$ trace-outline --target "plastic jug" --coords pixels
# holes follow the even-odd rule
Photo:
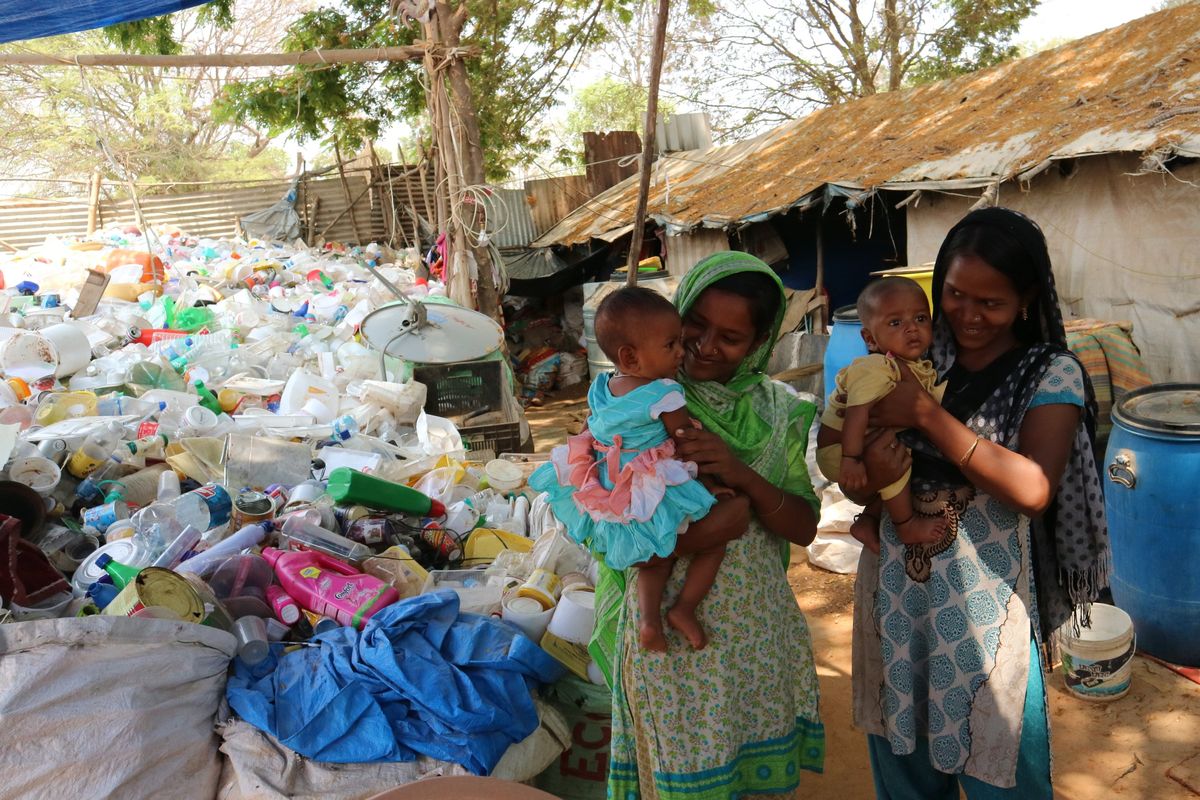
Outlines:
[[[418,516],[443,517],[446,512],[444,504],[406,486],[369,475],[349,468],[342,467],[330,471],[328,478],[327,491],[336,503],[350,505],[359,504],[374,508],[406,513]]]
[[[334,383],[303,370],[299,370],[292,373],[285,386],[280,398],[280,412],[284,414],[308,413],[314,417],[319,424],[331,424],[336,415],[340,404],[340,393]]]
[[[287,552],[268,547],[263,550],[263,556],[274,568],[279,583],[288,594],[307,610],[330,617],[345,625],[361,629],[369,618],[383,608],[400,599],[396,590],[375,577],[357,572],[354,568],[330,556],[315,552]]]

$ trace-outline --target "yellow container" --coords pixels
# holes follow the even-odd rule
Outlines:
[[[925,293],[932,309],[934,304],[932,294],[933,263],[923,265],[872,272],[871,276],[884,277],[906,277],[915,281],[921,286]]]
[[[520,597],[529,597],[539,602],[545,610],[555,607],[561,591],[561,581],[555,573],[542,568],[538,568],[533,570],[528,580],[517,590],[516,595]]]

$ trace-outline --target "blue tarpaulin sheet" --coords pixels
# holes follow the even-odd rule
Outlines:
[[[203,4],[206,0],[125,0],[116,4],[110,0],[0,0],[0,43],[51,36],[103,27],[123,22],[168,14]]]
[[[459,764],[476,774],[488,775],[510,744],[526,738],[540,725],[531,691],[535,685],[559,679],[566,670],[553,658],[509,623],[478,615],[459,613],[458,596],[447,590],[404,600],[386,607],[371,618],[361,633],[347,627],[316,636],[312,645],[250,667],[238,659],[226,691],[230,706],[245,720],[303,756],[320,761],[338,763],[411,761],[422,755]]]

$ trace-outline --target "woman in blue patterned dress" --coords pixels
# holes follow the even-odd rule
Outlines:
[[[863,552],[856,589],[853,684],[855,724],[866,732],[878,797],[890,800],[953,800],[962,788],[969,799],[1048,800],[1052,797],[1049,736],[1039,648],[1063,622],[1087,623],[1088,604],[1107,581],[1108,553],[1102,494],[1093,450],[1095,402],[1085,371],[1068,350],[1044,236],[1036,224],[1016,211],[994,208],[971,212],[950,231],[939,252],[933,276],[935,336],[932,358],[947,388],[941,405],[908,377],[872,411],[871,426],[912,429],[913,501],[919,512],[950,516],[946,536],[932,544],[902,545],[887,517],[882,522],[880,555]],[[887,433],[868,446],[867,465],[873,487],[898,477],[908,460],[905,448]]]

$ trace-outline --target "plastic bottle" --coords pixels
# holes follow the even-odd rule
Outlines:
[[[76,391],[68,392],[54,393],[39,403],[34,418],[35,425],[47,426],[65,419],[89,416],[96,415],[97,397],[92,391]]]
[[[107,554],[101,554],[95,562],[95,566],[106,571],[118,589],[122,589],[134,580],[143,568],[128,565],[115,561]]]
[[[99,397],[96,403],[96,414],[102,416],[119,416],[131,414],[143,415],[143,420],[160,410],[159,404],[147,401],[113,392]]]
[[[328,475],[327,492],[338,504],[361,504],[369,507],[428,517],[443,517],[446,512],[445,506],[439,501],[406,486],[369,475],[344,467],[332,470]]]
[[[165,502],[157,502],[139,511],[138,518],[152,510],[174,519],[181,527],[190,525],[203,532],[217,528],[228,523],[232,510],[232,501],[227,491],[220,484],[209,484]]]
[[[71,455],[66,464],[68,472],[76,478],[83,479],[110,460],[121,440],[122,427],[114,422],[106,425],[98,432],[88,437],[84,444]]]
[[[263,541],[271,528],[270,522],[248,524],[236,532],[193,557],[179,563],[176,568],[176,572],[203,575],[206,570],[217,565],[231,555],[255,546]]]
[[[215,394],[207,388],[202,380],[198,380],[193,383],[197,394],[200,398],[200,405],[218,415],[222,412],[221,406]]]
[[[267,601],[271,606],[278,620],[289,626],[294,624],[300,619],[300,608],[296,601],[280,586],[272,585],[267,588],[266,593]]]
[[[183,531],[175,538],[153,562],[151,566],[173,569],[182,561],[185,555],[197,546],[201,538],[201,532],[189,525],[184,527]]]
[[[396,590],[375,577],[357,572],[354,568],[330,556],[315,552],[288,552],[268,547],[263,550],[263,557],[274,567],[280,586],[306,610],[330,617],[345,625],[361,629],[368,619],[383,608],[400,599]]]
[[[314,550],[342,560],[358,563],[373,555],[371,548],[361,543],[352,541],[334,532],[322,528],[308,520],[304,515],[293,515],[288,518],[284,524],[279,538],[281,547],[294,550]]]

